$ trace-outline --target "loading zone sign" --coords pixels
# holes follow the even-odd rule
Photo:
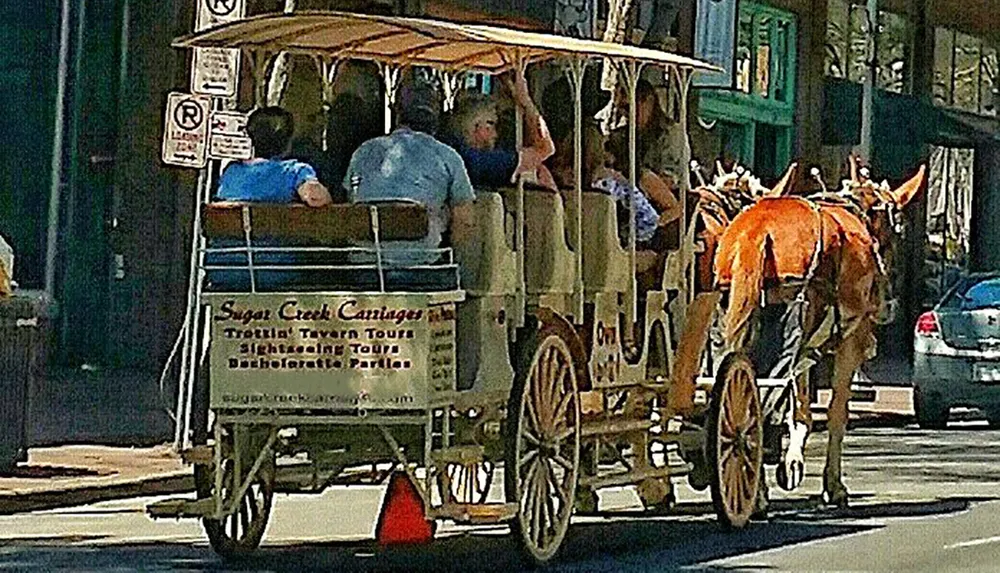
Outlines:
[[[166,164],[184,167],[202,168],[206,165],[209,129],[209,116],[211,105],[211,99],[205,96],[174,92],[168,95],[162,150],[162,159]]]

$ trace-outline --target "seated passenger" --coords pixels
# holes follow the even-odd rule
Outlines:
[[[247,131],[254,149],[254,159],[230,163],[220,177],[217,198],[224,201],[259,203],[303,203],[312,207],[321,207],[331,203],[330,193],[317,179],[313,166],[285,157],[290,147],[294,126],[291,114],[280,107],[265,107],[254,111],[248,118]],[[251,284],[248,267],[249,262],[245,253],[211,253],[206,258],[206,266],[234,266],[234,270],[208,271],[209,287],[248,289]],[[299,272],[258,270],[254,282],[257,288],[266,289],[287,284],[299,278]],[[254,254],[254,264],[262,266],[296,264],[297,258],[289,253],[259,252]],[[243,241],[213,241],[210,247],[229,247],[246,245]],[[255,246],[279,246],[268,241],[255,241]]]
[[[328,190],[318,180],[312,166],[295,160],[284,158],[290,149],[294,127],[292,115],[288,111],[276,106],[257,109],[249,116],[246,130],[253,145],[254,159],[231,163],[220,176],[218,198],[222,200],[273,203],[284,203],[301,202],[313,207],[328,205],[332,201]]]
[[[643,250],[653,250],[661,252],[670,248],[663,227],[678,219],[680,212],[679,207],[669,212],[659,213],[641,189],[632,185],[624,175],[608,166],[608,156],[605,146],[605,138],[594,121],[584,123],[583,138],[583,174],[584,190],[599,190],[609,194],[620,204],[622,213],[628,213],[630,199],[635,202],[635,220],[637,248]],[[563,190],[575,188],[573,158],[573,139],[570,133],[566,141],[560,146],[552,162],[552,171],[556,181]],[[653,172],[644,169],[640,178],[640,186],[662,190],[665,185]],[[619,217],[619,236],[624,245],[627,241],[629,230],[627,217]]]
[[[431,135],[437,131],[441,108],[441,98],[430,85],[403,86],[397,97],[396,114],[398,126],[391,134],[368,140],[353,154],[343,183],[351,203],[384,200],[407,200],[419,202],[428,209],[429,225],[428,235],[421,241],[384,242],[383,263],[393,270],[392,276],[409,285],[420,283],[433,288],[441,274],[426,273],[414,268],[435,263],[440,255],[433,251],[441,245],[445,234],[450,232],[451,245],[458,246],[468,241],[472,234],[472,206],[475,196],[465,165],[457,152]]]
[[[496,101],[493,97],[480,94],[471,94],[461,98],[456,104],[452,121],[453,132],[444,140],[455,147],[464,160],[471,181],[475,187],[501,188],[516,183],[518,176],[523,177],[525,181],[555,190],[554,182],[543,163],[554,153],[554,145],[545,121],[532,101],[523,72],[517,71],[512,82],[505,75],[503,80],[517,107],[521,109],[526,125],[524,144],[519,150],[497,146],[498,134],[498,113]]]
[[[685,143],[676,141],[678,135],[684,137],[677,125],[669,120],[660,105],[654,88],[648,80],[640,79],[637,85],[636,97],[637,101],[636,125],[637,129],[636,166],[640,174],[640,186],[657,209],[666,214],[680,216],[681,208],[677,195],[679,175],[685,167],[680,146]],[[627,123],[611,133],[608,144],[615,168],[623,172],[629,170],[629,144],[628,127]]]

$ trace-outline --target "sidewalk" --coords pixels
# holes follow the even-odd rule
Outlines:
[[[102,501],[143,496],[180,493],[193,490],[192,470],[166,445],[142,448],[114,447],[91,445],[71,445],[66,446],[29,449],[29,461],[21,464],[9,475],[0,475],[0,515],[89,504]]]

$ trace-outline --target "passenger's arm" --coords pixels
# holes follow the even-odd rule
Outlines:
[[[555,153],[555,146],[543,117],[532,100],[523,73],[517,71],[513,83],[509,87],[516,105],[520,108],[523,114],[526,128],[524,133],[525,137],[524,143],[518,151],[519,161],[515,174],[535,172],[542,164],[546,160]]]
[[[297,189],[297,193],[300,199],[307,205],[311,207],[322,207],[332,203],[332,198],[327,188],[314,178],[301,183]]]
[[[652,203],[660,212],[659,224],[662,226],[680,218],[682,210],[682,206],[674,196],[670,188],[664,180],[650,170],[646,169],[640,174],[639,189],[645,193]]]

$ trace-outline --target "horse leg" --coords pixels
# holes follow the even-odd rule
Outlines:
[[[794,390],[788,398],[791,402],[783,421],[788,427],[788,446],[782,454],[781,462],[777,469],[776,478],[782,489],[791,490],[797,488],[804,479],[804,450],[806,439],[811,429],[810,394],[808,390],[807,377],[797,371],[803,350],[804,334],[807,324],[807,312],[809,307],[804,291],[789,301],[781,323],[783,345],[779,359],[769,375],[770,378],[795,379]]]
[[[864,361],[866,356],[867,328],[858,328],[840,345],[835,354],[832,384],[832,397],[828,410],[828,431],[829,435],[823,483],[823,497],[827,503],[841,507],[847,506],[848,492],[842,481],[842,469],[841,464],[843,439],[846,433],[849,414],[849,403],[853,375]]]

